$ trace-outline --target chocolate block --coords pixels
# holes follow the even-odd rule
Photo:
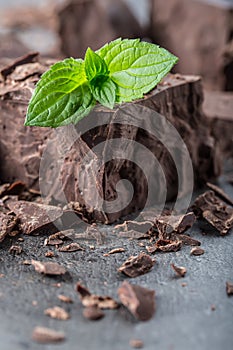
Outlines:
[[[53,61],[39,61],[16,66],[0,83],[0,181],[5,182],[20,180],[30,187],[39,188],[39,167],[40,169],[40,190],[50,200],[73,202],[78,214],[90,220],[97,220],[108,223],[112,222],[147,205],[151,205],[176,198],[178,190],[177,162],[179,167],[182,185],[181,191],[185,196],[189,185],[187,159],[183,154],[185,144],[190,154],[194,171],[195,185],[199,184],[218,176],[221,167],[215,140],[210,134],[207,121],[201,109],[203,99],[201,81],[197,76],[170,75],[153,90],[142,99],[128,104],[124,104],[112,110],[99,106],[76,126],[61,127],[53,131],[49,128],[27,127],[23,125],[26,111],[35,83]],[[177,142],[176,133],[166,133],[168,125],[180,134],[184,142],[182,147]],[[133,196],[127,181],[122,183],[121,179],[128,179],[134,190]],[[112,151],[116,153],[116,159],[112,159]],[[171,153],[175,154],[179,158],[173,159]],[[110,141],[114,143],[109,146],[104,146]],[[44,150],[45,152],[41,164],[41,157]]]
[[[87,48],[90,47],[94,50],[98,49],[107,42],[108,42],[119,37],[126,38],[131,38],[144,37],[144,32],[126,4],[120,0],[100,0],[96,1],[92,0],[69,0],[58,12],[59,31],[61,42],[61,50],[66,56],[83,57]]]
[[[204,81],[207,86],[213,89],[223,89],[232,90],[232,71],[233,60],[231,39],[232,41],[233,5],[232,1],[180,0],[151,0],[152,6],[152,14],[151,35],[154,41],[177,55],[180,59],[175,69],[179,72],[185,74],[199,74],[203,76]]]

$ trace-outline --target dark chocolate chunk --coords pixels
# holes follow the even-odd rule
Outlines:
[[[191,249],[190,254],[191,255],[197,256],[202,255],[205,253],[205,250],[199,247],[195,247]]]
[[[98,320],[104,317],[105,316],[104,312],[97,306],[96,305],[92,306],[89,306],[84,308],[83,312],[83,316],[88,319],[93,320]]]
[[[24,183],[20,181],[17,181],[11,184],[4,184],[0,186],[0,198],[1,198],[7,195],[20,195],[26,187]]]
[[[148,272],[153,268],[154,262],[149,255],[148,255],[144,253],[139,254],[141,255],[136,256],[132,256],[127,259],[118,270],[118,271],[123,273],[129,277],[133,278],[144,274]]]
[[[230,229],[233,225],[233,208],[229,207],[216,196],[213,191],[207,191],[196,199],[193,205],[193,209],[199,217],[203,218],[216,229],[220,232],[221,235],[226,235]]]
[[[181,240],[184,245],[193,246],[197,246],[201,245],[201,242],[200,241],[193,238],[187,235],[181,234],[179,234],[178,239],[179,237],[180,242]]]
[[[123,305],[133,314],[135,318],[142,321],[146,321],[152,318],[154,314],[155,310],[155,291],[136,285],[131,284],[126,281],[124,281],[118,289],[118,295]]]
[[[17,231],[18,225],[18,218],[12,215],[8,215],[1,212],[0,213],[0,243],[4,240],[6,236],[10,234],[13,231]]]
[[[233,206],[233,199],[232,199],[218,186],[211,183],[207,182],[207,185],[213,192],[214,190],[215,194],[228,204],[231,204],[229,205]]]
[[[184,277],[186,275],[187,271],[188,270],[184,267],[177,266],[172,263],[171,266],[172,268],[176,273],[179,277]]]
[[[227,280],[226,285],[226,292],[228,296],[229,296],[233,295],[233,283],[232,282],[228,282]]]
[[[42,274],[49,275],[62,275],[66,273],[67,272],[65,268],[57,263],[53,262],[44,262],[33,260],[32,259],[31,263],[35,268],[36,271]]]
[[[49,328],[37,326],[37,327],[34,328],[32,335],[32,339],[36,342],[44,344],[54,343],[61,342],[65,340],[65,336],[64,333],[60,332],[57,331]]]
[[[58,228],[52,223],[62,216],[62,209],[58,207],[24,201],[7,201],[7,206],[16,214],[19,219],[20,227],[24,234],[30,234],[50,232],[57,232]]]
[[[80,284],[82,283],[77,283],[76,289],[79,294],[80,298],[84,307],[90,307],[95,306],[101,309],[115,309],[119,307],[119,305],[115,300],[108,296],[98,296],[100,295],[91,294],[89,290],[85,287]]]

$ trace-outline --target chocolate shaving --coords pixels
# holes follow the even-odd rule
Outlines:
[[[113,254],[125,252],[125,249],[123,248],[115,248],[111,250],[107,253],[103,254],[104,257],[106,257]]]
[[[70,244],[69,244],[65,246],[59,248],[58,250],[61,252],[72,252],[83,250],[82,251],[86,250],[77,243],[72,243]]]
[[[62,209],[58,207],[47,205],[42,204],[38,204],[34,202],[20,201],[7,201],[7,206],[16,214],[19,219],[20,227],[24,234],[29,234],[53,232],[59,231],[53,223],[53,222],[62,216]]]
[[[152,246],[147,246],[146,248],[149,253],[155,253],[156,251],[167,252],[175,252],[181,249],[182,243],[182,241],[180,240],[174,241],[170,240],[160,239]]]
[[[86,307],[90,307],[95,306],[101,309],[115,309],[119,307],[119,305],[115,300],[108,296],[101,296],[93,294],[91,294],[87,288],[83,286],[79,283],[77,283],[76,289],[79,294],[82,304]]]
[[[28,54],[21,57],[16,60],[11,64],[4,68],[0,71],[2,76],[3,76],[4,80],[14,71],[17,66],[20,66],[28,63],[32,63],[37,61],[38,60],[39,52],[31,52],[33,53],[28,53]]]
[[[54,343],[61,342],[65,340],[65,336],[64,333],[51,329],[43,327],[38,326],[34,328],[32,335],[32,339],[37,342],[40,343],[44,344],[49,343]]]
[[[142,321],[146,321],[152,318],[154,314],[155,310],[155,291],[150,290],[146,288],[136,285],[129,284],[126,280],[121,285],[118,290],[118,295],[122,303],[132,314],[135,318]]]
[[[229,296],[233,295],[233,283],[230,282],[226,282],[226,292],[228,296]]]
[[[181,267],[177,266],[172,263],[171,266],[172,268],[176,273],[179,277],[184,277],[187,272],[187,269],[185,267]]]
[[[96,305],[92,306],[89,306],[84,308],[83,312],[83,316],[88,319],[91,320],[98,320],[104,317],[105,316],[104,312],[97,306]]]
[[[190,254],[190,255],[199,256],[204,254],[205,253],[204,249],[203,249],[199,247],[195,247],[191,249]]]
[[[50,316],[52,318],[60,320],[68,320],[70,317],[69,313],[65,310],[62,308],[58,306],[54,306],[56,307],[46,309],[44,312],[44,314]]]
[[[32,259],[31,263],[34,267],[36,271],[42,274],[49,275],[63,275],[66,273],[66,269],[62,266],[57,263],[53,262],[44,262],[33,260]]]
[[[193,209],[199,217],[203,218],[216,229],[220,232],[221,235],[226,235],[233,226],[233,208],[229,207],[216,196],[213,191],[207,191],[196,199],[193,205]]]
[[[132,256],[127,259],[118,270],[118,271],[123,273],[127,276],[133,278],[144,274],[148,272],[153,268],[154,262],[149,255],[148,255],[144,253],[139,254],[141,255],[136,256]]]
[[[59,300],[66,303],[73,303],[73,300],[69,297],[62,294],[59,294],[58,297]]]

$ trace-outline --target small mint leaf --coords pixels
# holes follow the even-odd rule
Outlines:
[[[104,81],[102,81],[102,84],[97,85],[91,89],[94,97],[99,103],[108,108],[113,109],[115,103],[116,95],[116,86],[113,81],[109,78],[108,78]]]
[[[90,83],[95,85],[95,81],[93,81],[99,77],[108,75],[108,68],[104,60],[97,54],[89,48],[88,48],[86,52],[85,59],[84,58],[86,76],[88,80]]]
[[[83,61],[71,58],[55,64],[46,72],[42,75],[41,79],[38,83],[29,104],[26,118],[25,125],[30,126],[45,126],[56,127],[66,125],[72,123],[76,123],[86,115],[87,115],[94,106],[96,102],[93,97],[88,83],[86,77]]]
[[[110,79],[111,78],[117,86],[116,95],[116,102],[129,102],[135,99],[142,98],[143,94],[147,93],[155,87],[177,62],[178,58],[164,49],[154,44],[146,42],[142,42],[138,39],[117,39],[98,50],[97,54],[104,59],[108,67]]]

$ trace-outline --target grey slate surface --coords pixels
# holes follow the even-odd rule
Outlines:
[[[23,253],[17,257],[7,253],[12,241],[8,240],[0,247],[0,274],[6,274],[0,280],[0,350],[42,349],[83,350],[87,349],[122,350],[130,349],[129,340],[133,338],[138,338],[144,341],[144,349],[151,350],[218,350],[222,349],[229,350],[233,349],[233,298],[226,295],[225,285],[227,280],[233,281],[233,232],[222,238],[215,232],[204,225],[195,224],[189,233],[194,237],[200,240],[205,251],[204,255],[197,257],[189,255],[191,247],[183,247],[181,251],[176,253],[156,253],[155,257],[157,262],[150,273],[128,281],[156,290],[156,314],[150,322],[136,322],[124,308],[106,311],[105,319],[95,322],[85,320],[82,315],[82,306],[75,290],[76,281],[81,281],[95,294],[106,294],[117,298],[117,288],[126,277],[118,273],[117,269],[128,256],[136,254],[146,249],[138,246],[138,241],[116,238],[112,232],[112,226],[100,226],[101,231],[105,234],[105,242],[98,246],[96,242],[82,241],[84,245],[96,244],[95,250],[88,249],[84,252],[62,253],[44,246],[45,236],[24,236],[24,242],[19,242],[23,249]],[[70,273],[67,277],[46,277],[35,272],[33,267],[21,264],[26,259],[50,260],[43,255],[48,249],[56,251],[56,257],[51,259],[64,265]],[[64,331],[67,338],[65,342],[58,345],[38,345],[31,340],[31,335],[33,328],[38,325],[45,326]],[[62,306],[71,313],[71,319],[67,321],[54,320],[43,314],[44,309],[56,305]],[[170,266],[170,262],[186,267],[188,271],[185,278],[176,278]],[[115,247],[124,247],[126,252],[103,258],[104,253]],[[65,304],[57,299],[57,294],[64,294],[73,298],[75,304]],[[225,182],[224,177],[219,181],[224,189],[233,197],[233,187]],[[61,282],[60,288],[53,286],[56,282]],[[217,310],[211,311],[211,305],[215,305]],[[36,306],[31,305],[34,300],[39,304]],[[184,282],[188,283],[184,288],[180,285]],[[202,232],[209,232],[205,236]]]

